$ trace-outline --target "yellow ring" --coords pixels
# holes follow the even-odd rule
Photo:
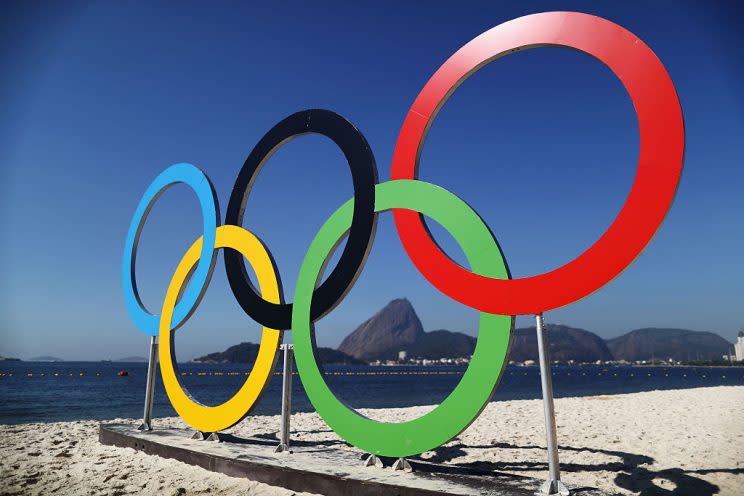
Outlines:
[[[168,396],[175,410],[184,421],[195,429],[205,432],[215,432],[229,428],[244,418],[257,402],[271,378],[282,339],[282,331],[264,327],[257,357],[252,370],[240,390],[226,402],[217,406],[202,405],[192,398],[180,380],[176,364],[173,360],[174,352],[174,340],[171,335],[171,323],[174,310],[181,288],[199,259],[202,246],[202,236],[189,249],[180,262],[168,287],[161,314],[159,330],[160,339],[159,354],[161,375]],[[263,298],[272,303],[280,303],[278,280],[270,256],[260,240],[247,230],[233,225],[225,225],[217,228],[215,248],[231,248],[240,252],[252,266]]]

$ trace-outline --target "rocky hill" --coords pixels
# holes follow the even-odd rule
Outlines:
[[[368,361],[396,359],[400,351],[406,351],[408,357],[433,359],[469,357],[475,348],[476,338],[467,334],[445,330],[424,332],[420,321],[408,299],[395,299],[362,324],[341,343],[340,350],[354,357]],[[551,351],[553,360],[565,361],[569,360],[582,361],[611,360],[612,356],[605,343],[600,337],[588,331],[557,325],[547,325],[551,335]],[[515,331],[509,358],[516,361],[537,360],[537,351],[535,327],[519,329]]]
[[[550,352],[550,360],[555,361],[566,361],[573,360],[577,362],[590,362],[598,360],[606,361],[612,360],[613,356],[604,340],[590,331],[561,325],[546,324],[545,327],[549,334]],[[536,328],[532,327],[516,329],[513,339],[509,359],[514,361],[537,360],[538,356]]]
[[[114,362],[129,363],[137,363],[148,362],[148,359],[144,357],[138,356],[131,356],[127,357],[121,358],[114,360]]]
[[[607,341],[607,344],[615,359],[632,361],[639,360],[661,359],[666,360],[670,358],[683,361],[694,360],[720,360],[722,355],[730,353],[732,344],[717,334],[710,332],[703,332],[680,329],[645,328],[635,330]]]
[[[694,360],[698,358],[704,360],[720,359],[722,355],[729,352],[732,344],[714,333],[675,329],[640,329],[610,340],[605,340],[588,330],[553,324],[546,324],[550,339],[551,360],[586,362],[617,360],[631,361],[657,359]],[[426,358],[431,359],[469,357],[474,350],[476,338],[467,334],[442,330],[425,332],[413,307],[407,299],[397,299],[392,301],[345,338],[338,349],[345,353],[365,361],[397,359],[399,351],[406,351],[409,358]],[[538,353],[535,327],[515,329],[508,360],[514,361],[537,360]]]
[[[30,358],[26,361],[33,362],[61,362],[65,361],[63,359],[51,356],[40,356],[36,357]]]
[[[191,362],[198,363],[212,364],[233,363],[253,363],[258,353],[259,345],[249,342],[245,342],[230,347],[223,352],[211,353],[202,357],[196,358]],[[326,364],[362,364],[367,363],[350,356],[338,350],[327,348],[318,348],[316,351],[319,362]],[[278,361],[281,362],[281,356]]]
[[[398,352],[408,346],[415,344],[425,334],[422,325],[410,302],[406,299],[395,299],[363,323],[343,340],[338,349],[342,352],[359,359],[368,361],[377,359],[397,357]]]
[[[408,358],[434,359],[470,357],[475,347],[476,337],[463,333],[440,329],[426,333],[413,307],[407,299],[401,298],[392,301],[363,323],[343,340],[338,350],[320,347],[317,351],[320,363],[360,364],[378,360],[396,360],[400,351],[406,351]],[[656,359],[663,360],[714,360],[729,352],[732,344],[714,333],[675,329],[639,329],[606,341],[590,331],[556,324],[546,324],[550,339],[551,360],[585,362],[617,360],[631,361]],[[518,361],[537,360],[538,354],[535,327],[515,329],[508,360]],[[251,363],[257,354],[258,344],[242,343],[219,353],[213,353],[194,360],[201,363]]]
[[[475,348],[476,338],[467,334],[445,330],[437,330],[423,333],[414,344],[405,346],[401,349],[407,352],[407,356],[417,358],[429,359],[469,357],[473,352]],[[397,358],[397,354],[393,358]]]

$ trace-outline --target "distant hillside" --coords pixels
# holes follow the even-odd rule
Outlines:
[[[392,301],[363,323],[343,340],[338,350],[320,347],[317,351],[321,363],[359,364],[377,360],[396,360],[400,351],[406,351],[408,358],[433,359],[470,357],[474,351],[476,338],[467,334],[445,330],[425,332],[413,307],[407,299],[401,298]],[[546,324],[549,335],[551,360],[565,362],[571,360],[578,362],[621,360],[631,361],[656,359],[663,360],[671,359],[683,361],[699,359],[704,360],[720,359],[722,355],[730,352],[731,343],[714,333],[675,329],[639,329],[607,341],[587,330],[552,324]],[[515,329],[508,359],[519,362],[538,359],[537,343],[535,327]],[[242,343],[219,353],[213,353],[193,360],[202,363],[252,363],[257,355],[258,344]]]
[[[720,360],[722,355],[730,353],[732,344],[717,334],[710,332],[703,332],[680,329],[645,328],[636,330],[607,341],[607,344],[615,359],[632,361],[639,360],[661,359],[666,360],[670,358],[681,361],[694,360]]]
[[[592,332],[562,325],[546,324],[545,327],[549,334],[550,356],[551,361],[566,361],[573,360],[577,362],[591,362],[599,360],[605,361],[612,360],[613,356],[604,340]],[[526,360],[538,360],[536,327],[516,328],[512,343],[509,360],[522,362]]]
[[[469,357],[474,352],[476,338],[467,334],[445,330],[424,332],[419,319],[410,302],[405,299],[395,299],[344,339],[339,349],[350,355],[370,361],[396,359],[399,351],[406,351],[409,358],[424,358],[431,359]],[[612,356],[604,341],[598,336],[588,331],[557,325],[547,325],[550,335],[551,359],[565,361],[569,360],[582,361],[611,360]],[[520,361],[537,360],[537,349],[535,327],[515,330],[510,353],[509,360]]]
[[[129,356],[131,357],[126,357],[115,360],[114,361],[114,362],[125,363],[137,363],[148,362],[148,359],[144,357],[138,356]]]
[[[392,301],[343,340],[339,349],[350,355],[370,361],[397,359],[399,351],[406,351],[409,358],[425,358],[430,359],[467,357],[473,354],[476,341],[475,337],[463,333],[444,330],[424,332],[419,319],[410,302],[406,299],[397,299]],[[559,325],[547,325],[550,335],[551,359],[563,361],[573,360],[580,361],[612,360],[612,356],[604,341],[598,336],[588,331]],[[535,327],[515,330],[509,360],[520,361],[537,360],[537,348]]]
[[[409,357],[428,359],[453,358],[469,357],[474,351],[476,342],[476,338],[472,336],[458,332],[454,332],[446,330],[437,330],[423,333],[414,344],[403,347]],[[397,358],[397,354],[393,358]]]
[[[341,351],[330,348],[320,347],[315,349],[318,362],[324,364],[333,364],[356,365],[367,364],[367,362],[348,355]]]
[[[51,356],[41,356],[37,357],[31,358],[27,361],[34,362],[61,362],[65,361],[63,359]]]
[[[202,357],[196,358],[191,362],[198,363],[216,364],[221,363],[253,363],[258,353],[259,345],[249,342],[245,342],[230,347],[223,352],[219,352],[211,353]],[[364,364],[365,362],[349,356],[340,351],[328,348],[318,348],[316,351],[319,362],[326,364]],[[279,361],[282,360],[280,355]]]

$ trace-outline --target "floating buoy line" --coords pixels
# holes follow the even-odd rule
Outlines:
[[[323,372],[327,376],[392,376],[407,375],[430,376],[442,375],[449,376],[463,375],[465,370],[423,370],[419,371],[413,370],[381,370],[377,371],[337,371]],[[102,377],[101,373],[71,372],[47,372],[38,373],[28,372],[0,372],[0,378],[21,377],[53,377],[57,378],[72,377]],[[217,371],[199,371],[195,372],[180,372],[181,376],[213,377],[232,376],[247,376],[250,372],[236,371],[225,372]],[[125,377],[129,376],[129,371],[121,370],[110,374],[104,373],[104,377],[116,376]],[[631,372],[625,376],[617,372],[612,372],[612,377],[622,378],[635,378],[637,373]],[[655,375],[647,372],[644,377],[651,378],[662,377],[669,378],[670,374],[666,370],[661,374]],[[557,376],[565,375],[572,376],[572,371],[565,372],[553,370],[552,375]],[[521,372],[509,371],[508,375],[512,376],[517,375],[528,376],[529,372]],[[691,377],[708,378],[709,373],[702,373],[697,375],[693,373]],[[610,376],[610,373],[604,371],[596,373],[598,377]],[[671,377],[684,379],[688,378],[688,373]],[[274,372],[273,375],[282,375],[282,372]],[[728,376],[722,375],[719,379],[724,380]],[[581,372],[581,376],[587,376],[587,372]],[[293,376],[297,376],[298,372],[293,372]],[[575,370],[573,375],[580,375]],[[743,374],[740,379],[744,379]]]

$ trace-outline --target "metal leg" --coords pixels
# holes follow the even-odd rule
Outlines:
[[[397,471],[404,471],[410,473],[414,471],[412,467],[408,461],[404,458],[398,458],[392,466],[392,470]]]
[[[158,356],[158,350],[157,337],[152,335],[150,343],[150,347],[147,380],[145,400],[143,418],[143,422],[138,429],[144,431],[151,431],[152,429],[151,423],[154,394],[156,367]]]
[[[280,443],[275,450],[275,453],[291,453],[290,446],[290,426],[291,410],[292,388],[293,360],[293,344],[282,344],[280,348],[284,353],[282,392],[282,407],[281,420]]]
[[[223,442],[218,432],[207,432],[195,430],[189,439],[195,440],[202,441]]]
[[[384,464],[380,458],[373,454],[369,454],[364,460],[364,465],[365,467],[369,467],[384,468]]]
[[[554,408],[549,346],[547,332],[544,328],[543,314],[537,314],[536,319],[536,327],[542,389],[548,454],[549,478],[541,487],[541,493],[548,495],[569,496],[569,491],[560,480],[560,473]]]

